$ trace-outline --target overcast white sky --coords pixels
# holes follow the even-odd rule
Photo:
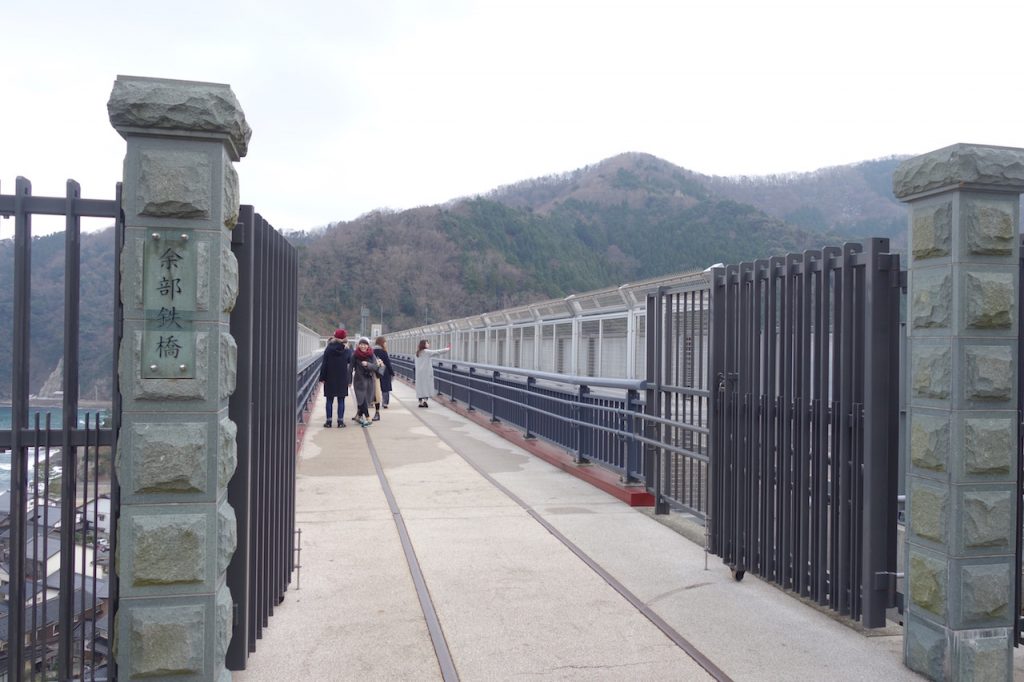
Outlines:
[[[117,74],[230,83],[254,131],[247,156],[238,165],[243,203],[250,203],[280,230],[306,229],[353,218],[377,208],[405,209],[489,191],[497,186],[578,168],[626,151],[646,152],[700,173],[730,175],[804,171],[896,154],[918,154],[959,141],[1024,147],[1024,3],[1020,0],[702,0],[349,0],[114,2],[103,0],[45,0],[4,5],[0,46],[0,192],[10,194],[18,174],[32,179],[34,194],[63,195],[66,178],[78,179],[87,198],[112,198],[124,154],[124,142],[109,125],[105,106]],[[0,238],[12,236],[12,220],[0,221]]]

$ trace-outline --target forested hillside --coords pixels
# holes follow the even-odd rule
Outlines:
[[[502,187],[484,196],[454,201],[446,205],[392,213],[378,212],[301,237],[303,322],[317,329],[358,322],[360,306],[369,307],[372,321],[383,319],[385,328],[396,329],[695,268],[814,247],[841,240],[850,232],[825,221],[810,228],[795,226],[705,185],[703,177],[649,155],[630,152],[572,172]]]
[[[112,326],[114,291],[113,229],[109,228],[100,232],[83,234],[81,242],[80,315],[80,385],[82,399],[109,399],[112,385]],[[33,238],[31,257],[32,261],[29,383],[31,393],[37,392],[63,355],[64,334],[64,269],[65,265],[64,232]],[[0,324],[2,329],[13,330],[13,298],[14,242],[0,239]],[[0,398],[4,401],[11,399],[12,332],[0,335]]]

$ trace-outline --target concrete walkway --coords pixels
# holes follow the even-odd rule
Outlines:
[[[235,681],[326,680],[566,680],[708,680],[713,678],[741,680],[920,680],[902,665],[900,628],[869,637],[750,575],[738,584],[715,556],[706,560],[702,548],[643,511],[629,507],[438,404],[419,410],[411,388],[399,384],[381,421],[368,428],[322,429],[323,399],[317,405],[301,451],[298,471],[296,523],[302,531],[301,569],[248,660],[247,670],[233,673]],[[701,667],[684,647],[706,657]],[[346,420],[354,413],[349,397]]]

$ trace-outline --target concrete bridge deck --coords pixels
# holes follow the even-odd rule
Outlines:
[[[297,481],[296,526],[302,530],[301,568],[244,670],[232,676],[242,682],[293,680],[501,680],[522,678],[552,680],[921,680],[901,664],[902,629],[895,626],[869,636],[750,575],[738,584],[715,556],[706,561],[702,548],[644,510],[633,508],[540,459],[438,403],[419,410],[411,388],[397,384],[391,406],[371,428],[322,429],[323,399],[318,402],[301,450]],[[1015,670],[1024,679],[1020,655]],[[354,413],[349,397],[346,420]]]

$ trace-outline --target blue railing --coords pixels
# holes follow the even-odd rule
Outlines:
[[[510,423],[523,429],[525,439],[538,437],[571,451],[577,463],[592,462],[617,472],[624,482],[646,482],[646,472],[642,431],[645,418],[642,392],[646,385],[644,381],[573,376],[471,363],[442,361],[435,364],[435,391],[455,402],[464,403],[469,411],[481,411],[491,415],[491,421]],[[414,381],[415,372],[412,357],[392,353],[392,363],[399,377]]]
[[[303,423],[305,415],[318,387],[319,375],[323,356],[322,351],[318,351],[298,360],[297,371],[296,423]]]

